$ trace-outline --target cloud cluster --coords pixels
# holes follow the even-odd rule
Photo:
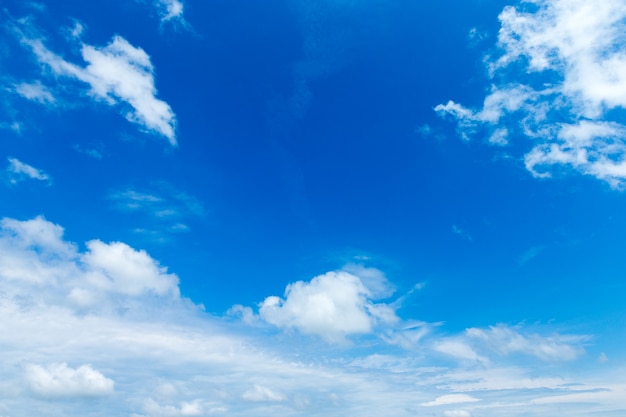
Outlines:
[[[37,305],[58,306],[84,311],[93,311],[105,308],[129,308],[133,303],[133,298],[144,297],[158,297],[174,299],[179,298],[178,277],[169,273],[144,251],[136,250],[121,242],[104,243],[98,240],[87,241],[87,250],[81,253],[74,244],[64,241],[62,228],[40,217],[31,220],[21,221],[5,218],[0,221],[0,278],[3,282],[3,293],[18,305]]]
[[[500,15],[501,27],[498,38],[499,56],[486,58],[493,84],[480,109],[472,109],[452,101],[436,106],[435,111],[456,119],[461,137],[468,139],[477,135],[484,136],[490,143],[501,146],[521,137],[529,138],[531,145],[524,157],[525,167],[536,177],[550,177],[558,167],[569,167],[607,182],[616,188],[622,186],[626,177],[626,125],[623,121],[626,99],[626,5],[620,0],[595,1],[591,0],[529,0],[518,6],[507,6]]]
[[[328,357],[322,360],[306,338],[298,347],[277,344],[273,336],[257,334],[231,320],[208,316],[179,296],[178,279],[146,253],[119,242],[88,241],[83,250],[63,238],[63,228],[39,217],[24,221],[4,218],[0,223],[0,333],[3,359],[0,363],[0,413],[14,417],[37,415],[92,416],[128,415],[138,417],[231,415],[251,417],[271,415],[403,415],[409,410],[433,407],[444,415],[479,415],[494,417],[506,410],[519,410],[518,415],[551,415],[565,401],[573,401],[567,415],[581,416],[608,408],[626,410],[625,388],[617,383],[622,376],[600,378],[605,384],[568,377],[555,378],[543,375],[542,364],[558,365],[562,359],[576,360],[582,352],[579,338],[554,334],[547,337],[502,325],[485,329],[471,328],[461,335],[441,337],[433,333],[413,340],[414,356],[376,353],[362,357],[347,344],[337,350],[336,341],[368,332],[386,331],[398,319],[392,306],[379,302],[394,292],[381,270],[354,265],[290,285],[284,298],[263,313],[281,328],[310,332],[331,343]],[[446,342],[486,358],[483,362],[461,361],[457,367],[432,366]],[[510,368],[507,358],[516,353],[540,360],[524,367]],[[80,400],[86,397],[97,397],[97,402]]]
[[[149,56],[143,49],[132,45],[121,36],[114,36],[109,44],[103,47],[94,46],[80,42],[81,57],[87,65],[83,66],[68,61],[48,49],[42,38],[28,35],[16,26],[15,31],[20,38],[21,42],[32,50],[39,63],[47,66],[55,77],[63,77],[80,82],[89,86],[87,95],[98,101],[112,106],[122,104],[126,119],[139,125],[147,131],[163,136],[175,147],[176,143],[176,117],[170,106],[164,101],[156,97],[157,92],[154,77],[154,69]],[[50,90],[39,82],[25,83],[16,86],[16,92],[26,98],[44,103],[54,103],[55,99]],[[76,40],[79,35],[81,31],[75,31]]]

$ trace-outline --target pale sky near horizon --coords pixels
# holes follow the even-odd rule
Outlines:
[[[0,417],[93,416],[163,417],[190,416],[409,416],[456,417],[623,416],[626,411],[626,305],[626,255],[626,4],[621,0],[397,0],[274,0],[250,2],[227,0],[0,1],[0,413]]]

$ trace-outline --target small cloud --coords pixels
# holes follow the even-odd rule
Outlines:
[[[40,64],[47,66],[56,77],[56,82],[62,77],[79,81],[89,86],[88,96],[95,99],[99,102],[114,106],[121,104],[127,120],[140,126],[145,130],[165,137],[172,146],[176,146],[176,116],[169,105],[156,97],[157,92],[154,79],[154,69],[149,56],[142,48],[133,46],[121,36],[114,36],[108,45],[100,47],[80,42],[80,49],[83,61],[88,64],[84,67],[67,61],[47,48],[42,38],[27,37],[16,25],[13,30],[21,37],[21,42],[32,50]],[[20,86],[21,94],[28,98],[49,101],[53,96],[37,84],[25,85]],[[83,26],[75,26],[73,33],[74,40],[79,41]]]
[[[49,175],[43,171],[32,166],[22,162],[15,158],[8,158],[9,165],[6,170],[10,183],[15,184],[25,179],[33,179],[46,182],[49,184],[51,183],[51,179]]]
[[[474,397],[469,395],[463,394],[450,394],[438,397],[434,400],[429,402],[422,403],[421,405],[427,407],[446,405],[454,404],[467,403],[471,403],[480,401],[480,399]]]
[[[609,359],[607,355],[603,352],[598,356],[598,359],[597,359],[599,363],[605,363],[609,361]]]
[[[102,159],[104,151],[104,145],[101,143],[93,143],[85,147],[83,147],[77,144],[73,146],[73,149],[78,152],[93,158],[96,159]]]
[[[18,84],[14,86],[14,91],[19,95],[28,100],[39,102],[41,104],[54,104],[56,101],[54,97],[47,87],[43,86],[40,81],[36,81],[32,83],[24,83]]]
[[[83,365],[75,369],[70,367],[65,363],[58,363],[43,367],[39,365],[30,364],[25,367],[25,378],[28,386],[35,394],[45,397],[89,397],[109,395],[113,393],[114,389],[114,382],[89,365]]]

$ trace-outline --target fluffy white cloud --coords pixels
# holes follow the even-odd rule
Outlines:
[[[43,171],[25,163],[15,158],[8,158],[9,165],[6,170],[10,182],[14,184],[26,178],[34,179],[42,181],[50,182],[51,179],[49,175]]]
[[[276,296],[267,297],[260,305],[259,314],[262,319],[278,327],[297,329],[306,334],[317,335],[331,342],[342,342],[349,335],[370,333],[377,322],[392,323],[398,320],[393,308],[385,304],[373,302],[374,294],[379,295],[387,292],[380,275],[367,269],[363,269],[366,281],[374,282],[374,291],[370,290],[360,277],[346,271],[334,271],[315,277],[309,282],[299,281],[288,285],[283,299]]]
[[[154,80],[154,69],[149,56],[143,49],[134,46],[120,36],[114,36],[110,43],[103,47],[99,47],[81,43],[81,55],[87,65],[84,67],[70,62],[48,49],[41,39],[29,37],[19,32],[22,42],[31,48],[39,62],[49,67],[55,75],[71,78],[87,84],[90,88],[89,95],[98,100],[110,105],[125,104],[128,110],[125,115],[128,120],[141,126],[147,130],[165,136],[173,146],[177,144],[175,131],[176,117],[169,105],[155,96],[157,92]]]
[[[448,115],[457,120],[459,133],[465,140],[477,135],[484,135],[491,143],[502,146],[521,136],[532,140],[532,149],[523,157],[527,169],[536,177],[549,177],[557,166],[569,166],[581,172],[609,182],[613,186],[621,186],[626,178],[626,127],[619,115],[626,107],[626,5],[620,0],[530,0],[517,7],[507,6],[500,15],[501,26],[497,43],[501,51],[500,57],[486,59],[494,84],[481,109],[473,110],[452,101],[434,108],[440,115]],[[518,130],[522,135],[511,135]]]
[[[5,292],[15,295],[31,285],[28,297],[31,303],[53,304],[84,309],[108,308],[107,300],[126,305],[129,299],[144,296],[155,296],[174,299],[179,298],[178,277],[173,274],[168,274],[166,268],[162,267],[144,251],[134,249],[123,243],[117,242],[107,244],[97,240],[87,242],[87,251],[80,253],[76,246],[63,240],[63,228],[47,221],[42,216],[31,220],[23,221],[4,219],[0,222],[0,279],[5,280]],[[24,300],[25,294],[19,297]]]
[[[155,0],[155,3],[160,10],[161,17],[162,21],[169,21],[173,19],[183,19],[183,11],[184,7],[183,3],[179,0]]]
[[[75,369],[67,366],[67,363],[57,363],[44,367],[33,364],[28,364],[25,368],[25,379],[30,389],[37,394],[46,397],[68,397],[99,396],[112,394],[114,390],[114,381],[106,377],[101,373],[93,368],[89,365],[83,365]]]

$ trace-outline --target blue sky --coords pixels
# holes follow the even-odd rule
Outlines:
[[[476,0],[425,2],[366,0],[293,0],[258,2],[177,0],[4,2],[0,1],[0,350],[0,417],[53,416],[395,416],[478,417],[567,415],[572,416],[621,416],[626,410],[624,239],[626,232],[626,6],[620,0]]]

